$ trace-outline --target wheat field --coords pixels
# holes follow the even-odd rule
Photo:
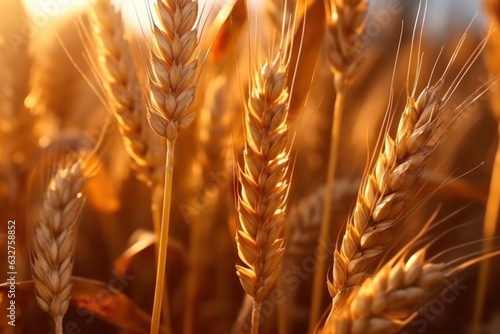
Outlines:
[[[22,333],[283,334],[500,333],[500,241],[497,229],[500,207],[500,0],[470,0],[481,9],[477,13],[465,6],[440,0],[156,0],[132,1],[0,0],[0,334]]]

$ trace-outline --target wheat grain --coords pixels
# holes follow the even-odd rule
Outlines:
[[[285,253],[285,257],[296,258],[294,257],[302,258],[309,255],[316,245],[320,229],[321,217],[321,213],[323,210],[326,191],[326,187],[322,187],[301,201],[295,206],[291,207],[289,211],[290,229],[291,227],[290,235],[288,239]]]
[[[41,213],[34,228],[31,243],[31,266],[37,301],[42,310],[48,313],[54,318],[57,334],[62,334],[62,322],[69,305],[72,285],[70,281],[72,274],[78,222],[85,198],[83,191],[86,179],[84,172],[84,160],[80,158],[64,166],[59,167],[50,181],[42,203]]]
[[[144,126],[145,110],[141,101],[141,95],[135,70],[132,60],[128,41],[126,37],[120,11],[116,10],[109,0],[92,0],[90,8],[90,18],[92,26],[97,62],[99,68],[98,75],[102,84],[110,108],[113,113],[124,142],[125,147],[131,159],[133,167],[136,171],[138,178],[150,186],[158,182],[159,177],[156,172],[159,164],[158,160],[148,142],[148,128]]]

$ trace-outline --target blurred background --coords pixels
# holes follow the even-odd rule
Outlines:
[[[232,179],[235,161],[242,152],[241,107],[248,77],[248,36],[256,30],[248,22],[245,3],[228,1],[207,5],[212,11],[208,23],[221,28],[217,38],[212,30],[207,29],[208,40],[215,40],[201,76],[195,106],[201,115],[179,140],[176,159],[171,235],[167,270],[173,333],[181,333],[186,318],[187,278],[194,265],[198,267],[200,277],[194,293],[194,333],[222,334],[231,332],[239,315],[246,318],[244,296],[234,266],[238,262],[234,240],[236,220]],[[93,52],[84,32],[89,32],[86,0],[0,0],[0,205],[0,226],[13,217],[18,221],[18,281],[31,280],[26,229],[36,218],[36,207],[43,195],[47,178],[67,147],[75,149],[81,141],[94,143],[108,114],[93,89],[98,86],[87,56]],[[151,189],[135,177],[116,126],[111,128],[97,157],[102,165],[100,172],[87,186],[88,200],[82,216],[76,248],[74,275],[96,281],[81,283],[64,321],[76,325],[66,333],[146,333],[153,301],[154,271],[154,249],[152,241]],[[419,1],[415,0],[370,1],[364,65],[347,98],[332,222],[331,240],[336,240],[352,208],[368,157],[372,153],[388,103],[392,75],[402,23],[404,27],[399,64],[395,77],[396,115],[401,114],[412,30]],[[409,210],[411,214],[395,240],[401,245],[413,237],[441,204],[439,218],[461,211],[444,223],[443,230],[466,222],[470,224],[453,232],[432,250],[436,253],[453,246],[481,239],[485,207],[498,139],[498,124],[490,103],[495,97],[488,94],[472,105],[453,127],[435,154]],[[299,266],[314,253],[324,197],[333,105],[335,101],[332,77],[322,46],[324,10],[320,0],[310,0],[309,17],[290,116],[295,142],[296,162],[289,207],[289,243],[283,262],[288,267]],[[476,15],[471,32],[452,67],[451,77],[458,74],[487,31],[488,20],[479,0],[429,0],[423,48],[425,52],[420,89],[426,83],[441,47],[445,46],[437,71],[443,71],[461,36]],[[466,288],[443,309],[419,318],[420,322],[409,324],[403,333],[469,333],[474,305],[478,266],[460,275],[459,282]],[[29,287],[21,287],[18,297],[20,307],[16,328],[6,326],[4,316],[0,321],[0,333],[49,333],[53,321],[39,309]],[[119,1],[130,30],[135,65],[144,78],[144,60],[140,53],[146,48],[143,33],[150,34],[145,0]],[[313,275],[307,275],[296,289],[284,286],[287,299],[286,316],[290,333],[306,333]],[[500,334],[500,259],[494,259],[483,319],[483,333]],[[481,56],[461,84],[450,104],[456,106],[491,78]],[[273,312],[265,321],[262,333],[276,333],[277,312]],[[264,22],[266,0],[248,0],[256,10],[260,22]],[[200,233],[200,254],[193,265],[192,251],[194,228]],[[214,180],[203,178],[212,172],[226,180],[214,189],[206,186]],[[231,16],[213,18],[220,8],[232,7]],[[110,299],[102,300],[119,275],[120,279]],[[6,263],[5,252],[0,251],[0,268]],[[152,142],[162,151],[164,145],[153,136]],[[444,188],[444,181],[464,175]],[[2,229],[1,250],[7,240]],[[0,298],[2,310],[7,299]],[[388,15],[388,8],[398,9]],[[215,200],[203,202],[207,196]]]

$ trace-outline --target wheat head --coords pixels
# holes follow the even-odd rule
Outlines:
[[[417,310],[427,302],[443,285],[445,279],[456,271],[451,270],[443,263],[433,263],[425,259],[425,250],[419,250],[406,261],[401,259],[396,262],[390,262],[379,270],[376,275],[368,279],[354,291],[348,301],[340,306],[336,313],[330,317],[324,329],[323,333],[348,334],[346,333],[385,334],[396,333],[400,330],[417,314]]]
[[[153,46],[150,53],[151,59],[152,75],[149,76],[150,94],[148,113],[148,117],[151,126],[157,134],[174,142],[179,132],[191,124],[197,114],[189,110],[194,100],[197,84],[196,78],[198,59],[195,55],[199,42],[198,35],[198,27],[196,23],[198,15],[198,0],[158,0],[155,5],[159,23],[153,23]]]
[[[126,150],[131,158],[132,166],[136,171],[139,179],[151,186],[159,179],[156,173],[158,165],[158,160],[148,142],[148,128],[144,126],[143,120],[145,114],[145,110],[141,100],[139,85],[131,55],[128,41],[126,38],[121,13],[115,9],[109,0],[92,0],[89,10],[97,59],[98,75],[103,87],[106,99],[118,125],[119,130],[122,136]]]
[[[327,11],[327,17],[326,46],[329,64],[335,76],[336,91],[342,90],[356,74],[360,66],[362,60],[360,54],[363,48],[363,36],[365,29],[365,18],[367,14],[368,3],[364,0],[325,0]]]
[[[41,212],[33,230],[31,242],[31,261],[32,275],[35,286],[36,299],[41,309],[52,316],[56,324],[56,334],[62,334],[62,320],[69,306],[72,285],[71,280],[78,223],[85,199],[83,189],[87,178],[84,174],[84,162],[81,158],[64,166],[59,167],[50,181],[42,203]]]
[[[284,249],[286,201],[289,184],[288,166],[289,162],[289,153],[287,147],[287,138],[289,127],[287,120],[289,104],[289,92],[287,86],[288,69],[278,56],[274,62],[267,62],[254,74],[245,114],[245,148],[243,154],[243,165],[239,166],[238,177],[240,184],[238,203],[239,222],[236,237],[239,257],[246,266],[237,265],[237,272],[244,290],[257,302],[262,301],[278,275]]]
[[[340,293],[357,286],[369,275],[368,271],[372,263],[379,259],[384,250],[387,234],[393,230],[394,226],[402,216],[406,205],[411,196],[409,189],[421,174],[426,166],[437,144],[437,140],[444,132],[442,120],[445,115],[444,108],[440,95],[444,83],[440,79],[435,85],[424,89],[417,100],[410,98],[401,117],[395,141],[387,134],[382,149],[370,173],[363,182],[360,189],[353,213],[350,215],[340,249],[334,253],[333,281],[327,284],[332,297],[340,297]]]

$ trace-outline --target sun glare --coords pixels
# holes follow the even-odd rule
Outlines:
[[[26,7],[32,16],[41,20],[56,16],[74,10],[85,8],[88,4],[88,0],[55,0],[51,1],[29,0],[24,0]]]

